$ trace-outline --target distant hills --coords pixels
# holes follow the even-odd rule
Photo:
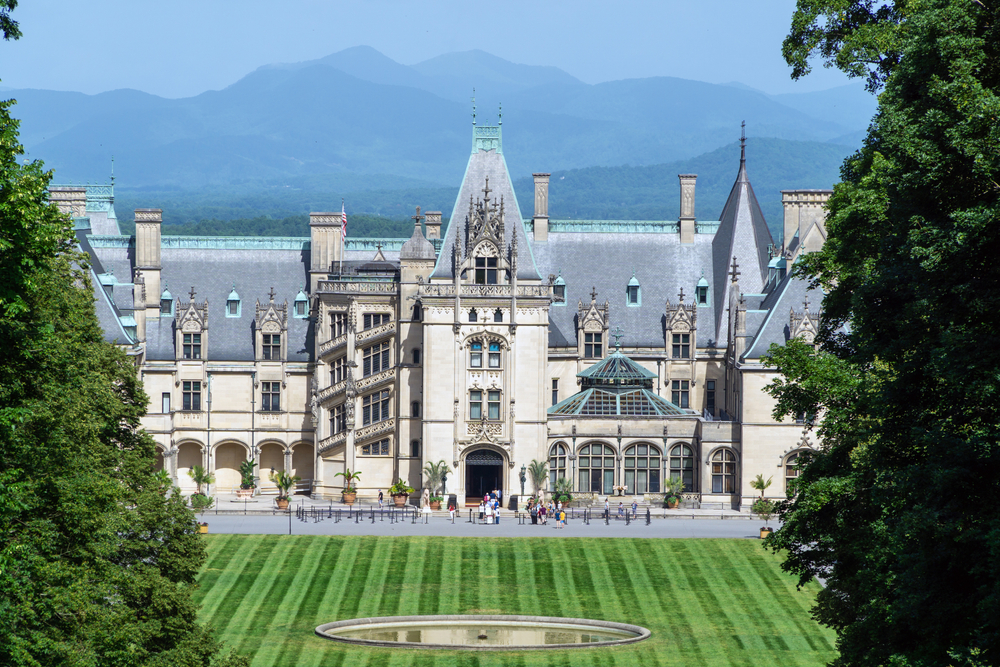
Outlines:
[[[661,195],[654,185],[662,172],[701,165],[708,193],[716,165],[730,182],[736,165],[715,164],[716,151],[732,146],[745,119],[752,146],[760,146],[751,173],[759,197],[764,198],[756,173],[795,176],[775,187],[829,187],[838,177],[830,165],[858,145],[877,102],[857,84],[815,93],[773,96],[736,84],[712,84],[664,76],[589,85],[556,68],[515,64],[481,51],[446,54],[412,66],[402,65],[368,47],[354,47],[311,62],[265,65],[225,89],[182,99],[167,99],[129,89],[96,94],[16,89],[3,94],[19,100],[13,114],[22,120],[22,139],[31,157],[43,159],[61,183],[107,180],[113,154],[120,203],[136,201],[178,211],[174,222],[193,221],[192,215],[220,219],[289,216],[313,209],[339,209],[339,198],[349,196],[353,209],[392,218],[409,216],[411,204],[439,207],[448,214],[471,147],[472,91],[475,86],[478,122],[498,121],[503,102],[504,150],[513,179],[520,182],[534,171],[560,172],[560,183],[553,182],[552,207],[562,200],[575,217],[601,217],[599,210],[634,218],[665,207],[675,216],[676,178],[670,173]],[[558,188],[591,176],[594,181],[559,200]]]

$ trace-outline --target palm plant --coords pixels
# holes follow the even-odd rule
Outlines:
[[[762,474],[758,474],[756,478],[750,482],[751,489],[752,488],[760,491],[760,498],[763,499],[765,490],[771,485],[773,477],[769,477],[766,481],[763,478]]]
[[[202,492],[202,485],[208,485],[215,482],[215,476],[200,465],[194,465],[188,470],[188,474],[195,483],[197,488],[196,494],[200,495],[204,495]]]
[[[252,458],[250,460],[242,462],[239,467],[241,478],[240,489],[250,489],[254,487],[254,474],[256,465],[256,461]]]
[[[528,467],[528,472],[531,483],[534,490],[534,495],[537,496],[544,486],[548,475],[547,463],[544,461],[532,460]]]
[[[436,463],[428,462],[424,467],[423,472],[425,476],[426,482],[432,496],[436,498],[439,491],[443,485],[445,476],[452,471],[444,459]]]
[[[572,480],[565,477],[561,477],[556,480],[555,487],[553,491],[553,494],[558,501],[564,503],[564,504],[572,501]]]
[[[361,475],[360,471],[352,471],[349,469],[345,469],[345,471],[336,473],[335,476],[340,476],[344,477],[345,485],[344,493],[356,493],[356,486],[352,483],[360,480]]]
[[[277,486],[279,493],[278,500],[287,500],[289,496],[288,492],[297,482],[302,479],[298,476],[291,476],[283,471],[278,471],[270,474],[268,478]]]

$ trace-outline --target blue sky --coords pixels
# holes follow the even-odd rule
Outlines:
[[[415,1],[387,0],[320,1],[316,0],[176,0],[169,2],[141,0],[22,0],[14,14],[25,34],[19,42],[0,42],[0,86],[95,92],[131,87],[167,97],[182,97],[225,87],[263,64],[315,59],[354,45],[370,45],[400,63],[411,64],[448,52],[480,49],[514,62],[557,66],[588,83],[663,75],[720,83],[736,81],[770,93],[803,92],[834,87],[848,82],[840,72],[819,68],[801,82],[792,82],[779,50],[795,4],[794,0],[707,0],[682,2],[673,0],[572,0]]]

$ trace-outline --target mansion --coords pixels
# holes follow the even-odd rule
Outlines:
[[[677,221],[562,220],[548,217],[548,173],[534,174],[533,215],[524,218],[507,171],[500,126],[474,125],[471,153],[454,208],[443,226],[441,212],[417,210],[409,239],[345,239],[340,213],[311,213],[309,238],[161,236],[162,211],[136,209],[134,237],[120,235],[111,186],[51,187],[51,199],[74,218],[81,248],[90,255],[97,312],[106,337],[132,354],[151,402],[142,425],[158,443],[159,463],[187,493],[195,488],[187,470],[200,464],[216,474],[210,493],[227,495],[240,485],[239,463],[256,459],[263,493],[269,493],[268,471],[282,469],[300,477],[300,491],[339,500],[346,470],[360,471],[359,496],[372,497],[401,477],[420,490],[425,463],[445,460],[451,468],[446,491],[470,502],[492,488],[520,494],[519,471],[535,459],[549,462],[549,489],[558,478],[570,478],[576,496],[596,500],[620,486],[652,503],[662,497],[665,478],[683,477],[686,507],[748,509],[757,492],[748,485],[758,474],[775,478],[768,495],[781,498],[799,452],[817,444],[801,423],[772,419],[773,400],[763,391],[775,373],[759,362],[771,344],[815,336],[820,299],[788,270],[800,254],[819,248],[825,239],[824,206],[829,190],[784,190],[783,241],[773,241],[748,178],[742,155],[730,196],[716,221],[695,218],[696,175],[679,175],[681,202]]]

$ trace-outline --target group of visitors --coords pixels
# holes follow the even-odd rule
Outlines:
[[[629,509],[625,507],[622,501],[620,500],[617,511],[617,519],[624,520]],[[636,500],[634,498],[631,504],[631,519],[635,520],[637,516],[638,505]],[[609,500],[605,498],[605,515],[610,518],[610,513],[611,509]]]
[[[488,494],[484,495],[483,501],[479,504],[479,524],[492,524],[496,525],[500,523],[501,496],[502,497],[501,491],[495,489]]]
[[[550,500],[547,506],[544,502],[540,502],[533,497],[528,500],[527,506],[527,510],[531,518],[531,525],[547,525],[547,521],[550,516],[555,518],[555,527],[560,528],[565,527],[566,523],[566,512],[561,502],[554,502]]]

